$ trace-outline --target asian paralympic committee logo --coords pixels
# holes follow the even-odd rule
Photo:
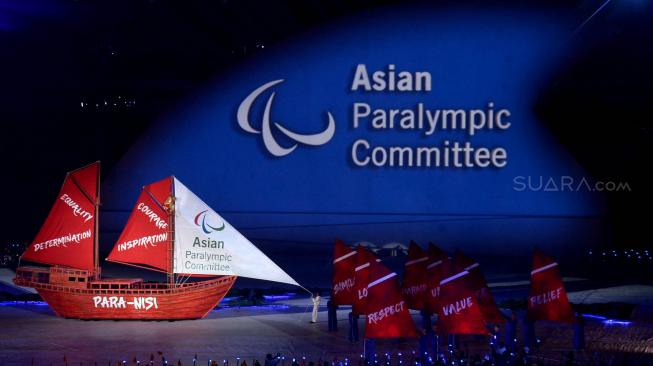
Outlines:
[[[271,131],[270,122],[270,110],[275,95],[274,91],[267,100],[262,119],[261,130],[254,129],[249,121],[249,113],[254,102],[258,97],[261,94],[271,87],[284,81],[284,78],[266,83],[255,90],[243,100],[238,109],[237,114],[238,125],[246,132],[254,134],[262,134],[263,141],[266,148],[271,154],[277,157],[281,157],[289,154],[297,147],[299,143],[312,146],[318,146],[323,145],[330,141],[335,132],[335,122],[331,113],[327,111],[328,119],[328,125],[326,129],[319,133],[306,135],[293,132],[287,129],[278,123],[274,123],[277,129],[296,143],[287,148],[280,145],[275,139]]]
[[[220,231],[224,230],[225,226],[224,222],[222,222],[221,226],[214,226],[208,223],[207,224],[207,220],[208,210],[204,210],[199,213],[195,216],[194,221],[195,225],[201,227],[204,233],[209,234],[214,231]]]

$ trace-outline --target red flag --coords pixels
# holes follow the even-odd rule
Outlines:
[[[442,279],[442,265],[444,260],[448,259],[447,255],[440,248],[429,242],[428,255],[428,259],[426,267],[426,279],[427,289],[425,303],[425,309],[431,313],[436,313],[439,305],[440,282]]]
[[[95,224],[97,216],[99,174],[99,161],[67,174],[62,187],[43,225],[33,241],[21,258],[25,260],[54,265],[61,265],[90,271],[94,269],[95,245]]]
[[[369,279],[367,305],[367,322],[365,330],[365,338],[382,338],[415,337],[419,335],[416,329],[406,303],[402,296],[399,284],[397,280],[397,275],[379,262],[371,261],[369,268]]]
[[[405,267],[404,277],[402,283],[402,291],[403,293],[409,308],[416,310],[422,310],[424,307],[427,287],[426,282],[426,265],[429,258],[427,254],[413,241],[411,241],[409,247],[408,255]]]
[[[369,281],[369,267],[371,262],[379,262],[380,260],[369,250],[359,245],[356,250],[357,252],[355,266],[355,270],[354,301],[352,311],[356,314],[366,314],[367,294],[367,288]]]
[[[450,259],[444,259],[442,266],[442,272],[443,278],[440,283],[440,294],[438,310],[438,322],[441,322],[443,331],[450,334],[480,334],[485,335],[489,334],[484,322],[484,318],[477,299],[475,293],[469,283],[470,276],[469,272],[457,266]]]
[[[172,259],[170,258],[169,247],[172,238],[169,237],[171,232],[169,215],[167,211],[168,200],[172,193],[172,177],[168,177],[144,187],[117,242],[106,260],[123,263],[143,265],[169,272]]]
[[[356,252],[338,239],[335,241],[333,266],[332,289],[331,302],[336,305],[350,305],[354,303],[354,285],[355,281],[354,274],[354,270],[356,258]]]
[[[575,317],[567,296],[558,268],[558,264],[538,250],[536,249],[534,253],[531,275],[531,282],[529,294],[528,309],[528,317],[532,320],[546,320],[570,323],[575,322]]]
[[[497,306],[487,284],[487,282],[480,268],[479,263],[468,257],[460,250],[456,250],[454,257],[454,262],[460,267],[466,270],[470,273],[469,282],[475,292],[481,308],[485,321],[491,323],[505,323],[505,318]]]

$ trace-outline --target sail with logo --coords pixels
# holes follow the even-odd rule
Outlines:
[[[197,319],[205,317],[224,297],[239,276],[299,285],[292,278],[174,177],[168,177],[143,187],[125,226],[107,260],[123,264],[166,273],[167,282],[145,282],[139,278],[106,279],[101,277],[101,270],[97,258],[98,247],[97,228],[99,196],[99,162],[68,173],[58,197],[43,226],[21,260],[51,266],[47,268],[21,264],[17,269],[14,281],[17,285],[34,288],[58,316],[85,319],[116,319],[150,320]],[[190,281],[193,276],[204,278]]]
[[[212,209],[177,179],[174,177],[175,203],[175,217],[174,273],[197,275],[230,275],[277,282],[300,286],[299,284],[229,223]]]

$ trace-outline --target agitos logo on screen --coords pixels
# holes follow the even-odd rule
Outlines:
[[[414,71],[400,70],[393,63],[377,70],[369,70],[365,64],[357,64],[348,91],[353,96],[365,96],[365,100],[350,101],[351,130],[369,130],[376,133],[366,136],[360,136],[352,142],[348,155],[354,167],[455,168],[504,168],[508,163],[508,153],[505,147],[480,145],[472,140],[480,132],[490,132],[501,133],[511,127],[511,113],[509,109],[498,106],[488,97],[488,101],[480,105],[450,108],[425,104],[423,100],[432,90],[432,74],[425,70]],[[276,93],[272,92],[268,97],[262,116],[260,129],[253,128],[249,119],[252,106],[259,96],[285,79],[277,79],[258,87],[243,100],[237,110],[237,120],[241,129],[248,133],[262,135],[264,145],[268,152],[277,158],[287,155],[301,145],[322,146],[331,140],[335,132],[335,121],[331,112],[327,112],[328,125],[324,131],[314,134],[298,134],[275,122],[274,127],[294,143],[287,148],[278,143],[271,129],[271,107]],[[396,142],[378,139],[379,132],[403,137]],[[404,104],[388,106],[388,95],[402,95],[396,100]],[[406,143],[406,133],[414,135],[415,141]],[[377,100],[376,94],[384,96]],[[433,99],[428,99],[429,103],[433,103]]]
[[[237,112],[237,118],[239,125],[244,131],[254,134],[262,134],[264,144],[267,150],[273,155],[277,157],[281,157],[289,154],[297,147],[299,143],[312,146],[318,146],[323,145],[330,141],[335,132],[335,122],[331,113],[327,112],[329,121],[326,129],[320,133],[304,135],[293,132],[287,129],[280,124],[275,122],[275,127],[285,135],[296,143],[287,148],[280,145],[275,139],[271,131],[270,122],[270,111],[272,103],[276,93],[273,92],[268,99],[264,111],[260,130],[254,129],[249,121],[249,114],[253,103],[257,100],[258,96],[273,86],[285,81],[282,79],[278,79],[267,83],[258,88],[246,97],[240,105]]]

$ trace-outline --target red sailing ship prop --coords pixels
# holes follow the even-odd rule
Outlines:
[[[382,338],[415,337],[419,336],[409,312],[407,304],[402,295],[396,274],[380,263],[372,260],[369,267],[369,278],[366,315],[367,313],[367,318],[365,332],[365,338]]]
[[[440,331],[444,333],[453,334],[470,334],[487,335],[489,333],[485,325],[485,321],[475,293],[470,283],[470,273],[457,265],[447,258],[442,262],[442,272],[443,278],[440,283],[439,305],[437,309],[438,317],[438,321],[441,326]]]
[[[416,310],[420,310],[424,309],[427,289],[426,279],[426,267],[429,256],[413,241],[411,241],[409,247],[402,286],[403,293],[409,308]]]
[[[354,288],[355,280],[354,270],[356,258],[356,252],[340,240],[336,240],[334,247],[333,271],[331,300],[334,305],[352,305],[354,302],[355,292]]]
[[[505,319],[503,315],[496,304],[487,284],[487,282],[480,268],[479,263],[468,257],[460,250],[456,250],[454,254],[454,262],[459,266],[469,272],[469,284],[475,292],[482,312],[486,322],[491,323],[504,323]]]
[[[531,275],[531,282],[528,301],[528,318],[533,321],[544,320],[572,323],[576,321],[573,311],[568,299],[562,279],[560,276],[557,263],[540,251],[536,249],[533,256],[533,261]]]
[[[14,281],[17,285],[35,288],[57,315],[70,318],[93,319],[201,319],[220,302],[239,275],[299,285],[173,176],[144,187],[124,229],[107,260],[166,273],[169,281],[162,283],[146,283],[141,279],[102,279],[98,256],[98,219],[100,166],[97,162],[68,173],[55,203],[36,237],[20,260],[50,265],[50,267],[18,266]],[[186,281],[192,276],[205,276],[202,280],[195,282]]]

